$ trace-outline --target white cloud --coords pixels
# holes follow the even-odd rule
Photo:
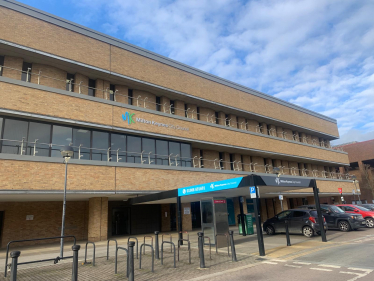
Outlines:
[[[346,141],[360,137],[365,138],[371,135],[374,119],[374,38],[374,2],[369,0],[354,1],[348,0],[268,0],[262,1],[256,0],[245,2],[238,0],[159,0],[125,1],[84,0],[71,3],[76,6],[74,17],[83,23],[132,43],[233,81],[281,98],[337,119],[342,138]]]

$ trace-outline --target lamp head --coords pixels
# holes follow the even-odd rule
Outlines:
[[[65,158],[69,158],[73,157],[74,153],[73,148],[71,146],[67,145],[65,146],[60,150],[61,152],[62,157],[65,159]]]
[[[276,167],[273,167],[273,173],[277,175],[277,177],[280,177],[280,168]]]

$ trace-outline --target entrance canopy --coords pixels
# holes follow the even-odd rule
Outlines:
[[[205,183],[162,192],[129,199],[129,204],[133,205],[138,204],[163,204],[176,203],[179,196],[182,203],[199,201],[205,197],[228,197],[249,196],[250,192],[249,187],[254,186],[258,186],[259,197],[262,198],[274,197],[274,193],[280,193],[287,191],[314,187],[316,183],[314,179],[310,178],[290,177],[271,175],[255,175],[253,174],[248,176],[235,178],[214,182]]]

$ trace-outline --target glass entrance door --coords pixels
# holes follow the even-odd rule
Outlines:
[[[212,198],[208,198],[210,199],[204,199],[200,201],[201,207],[201,224],[204,235],[210,238],[211,244],[215,244],[215,236],[214,217],[213,202]]]

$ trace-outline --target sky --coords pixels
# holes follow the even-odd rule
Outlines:
[[[22,0],[21,2],[112,36],[210,73],[331,117],[337,119],[340,137],[334,144],[374,139],[374,0],[272,0],[252,1],[230,0],[140,0],[136,1],[120,0]]]

